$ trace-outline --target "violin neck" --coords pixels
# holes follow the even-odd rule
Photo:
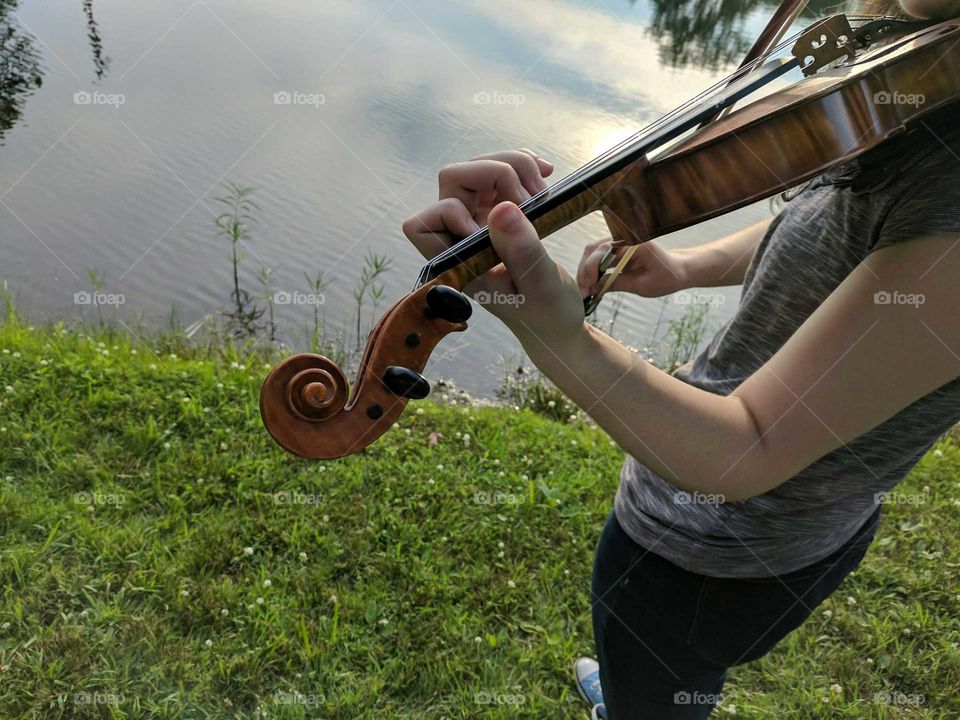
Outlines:
[[[543,238],[590,213],[606,206],[606,196],[617,185],[623,174],[638,162],[646,162],[647,156],[677,139],[728,107],[799,66],[796,57],[782,57],[768,61],[754,72],[722,87],[720,92],[684,106],[651,125],[629,140],[524,202],[519,206]],[[492,248],[488,228],[484,227],[435,257],[422,268],[415,287],[419,287],[449,272],[445,279],[455,279],[465,284],[471,279],[482,274],[500,262]]]

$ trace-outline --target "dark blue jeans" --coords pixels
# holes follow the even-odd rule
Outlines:
[[[718,579],[689,572],[632,542],[611,512],[602,534],[595,559],[591,599],[594,630],[604,698],[608,720],[690,720],[706,718],[719,701],[728,668],[762,657],[793,629],[797,628],[861,561],[875,533],[880,514],[878,510],[851,540],[830,557],[790,574],[760,579]]]

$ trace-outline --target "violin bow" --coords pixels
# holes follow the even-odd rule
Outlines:
[[[779,44],[783,37],[809,4],[809,0],[783,0],[738,67],[738,71],[750,67],[746,74],[754,72]],[[604,295],[626,268],[640,244],[634,244],[625,248],[618,260],[616,248],[609,249],[601,260],[599,268],[599,277],[604,279],[604,283],[598,293],[584,300],[586,317],[595,311]],[[732,104],[702,123],[701,128],[722,118],[734,108]],[[616,259],[617,263],[609,273],[607,272]],[[734,77],[738,77],[740,73],[734,73]]]

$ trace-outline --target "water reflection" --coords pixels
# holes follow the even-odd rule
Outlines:
[[[27,98],[42,85],[43,73],[39,56],[34,46],[34,37],[17,25],[14,16],[19,0],[0,0],[0,145],[2,145],[7,131],[19,121]]]
[[[697,51],[719,62],[741,49],[709,50],[708,45],[732,41],[693,15],[712,11],[710,4],[680,1],[690,18],[654,0],[486,0],[356,0],[350,3],[304,3],[300,0],[273,0],[265,6],[220,0],[104,4],[71,0],[63,4],[19,3],[20,26],[10,32],[18,41],[5,47],[4,65],[20,69],[3,75],[8,134],[0,163],[0,267],[20,306],[39,319],[96,318],[75,296],[91,290],[85,278],[94,269],[105,291],[127,298],[110,316],[147,329],[164,326],[173,308],[185,327],[225,309],[236,286],[213,222],[218,210],[213,199],[225,180],[256,187],[261,221],[244,246],[239,281],[243,288],[258,288],[261,270],[269,270],[272,289],[292,295],[310,291],[303,278],[321,273],[330,281],[322,307],[286,304],[276,306],[277,336],[300,350],[319,315],[328,329],[354,337],[354,291],[367,251],[392,256],[395,268],[384,278],[384,299],[407,293],[423,261],[398,230],[403,219],[436,198],[436,170],[444,164],[505,147],[533,146],[565,176],[620,139],[714,83],[729,67],[705,68]],[[519,351],[497,320],[477,312],[468,333],[446,342],[427,373],[452,377],[472,392],[491,393],[499,358]],[[683,315],[684,307],[630,297],[624,303],[617,336],[643,348],[660,319]],[[574,269],[584,244],[605,232],[601,218],[592,216],[549,239],[550,252],[565,268]],[[759,219],[767,213],[765,205],[663,239],[669,247],[697,244]],[[772,3],[724,4],[729,26],[746,39],[763,27]],[[276,103],[278,92],[325,98],[316,104]],[[4,27],[10,28],[16,0],[1,0]],[[730,299],[710,317],[718,325],[735,303]],[[97,95],[125,101],[78,103],[75,97]],[[665,42],[679,61],[665,68],[661,53]],[[18,123],[24,98],[37,87],[43,82]],[[33,45],[44,55],[42,71]]]
[[[660,41],[660,61],[674,67],[696,66],[717,69],[740,61],[750,48],[756,36],[752,28],[747,29],[747,19],[756,12],[765,21],[780,4],[778,0],[653,0],[651,4],[653,12],[649,32]],[[804,11],[804,17],[819,17],[829,12],[834,12],[840,4],[835,0],[812,0]]]
[[[93,0],[84,0],[83,4],[83,8],[87,24],[87,35],[93,58],[95,73],[97,80],[101,80],[110,66],[110,58],[103,54],[103,48],[98,26],[93,13]]]

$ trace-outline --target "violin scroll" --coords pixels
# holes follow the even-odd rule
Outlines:
[[[442,338],[450,333],[464,330],[472,309],[468,299],[455,288],[442,283],[457,278],[441,277],[405,296],[385,314],[370,333],[351,396],[346,375],[334,362],[324,356],[308,353],[293,355],[280,362],[270,371],[261,388],[260,409],[265,427],[276,441],[289,452],[309,459],[331,459],[353,454],[375,441],[392,426],[402,413],[408,400],[424,398],[430,387],[421,374],[432,351]]]

